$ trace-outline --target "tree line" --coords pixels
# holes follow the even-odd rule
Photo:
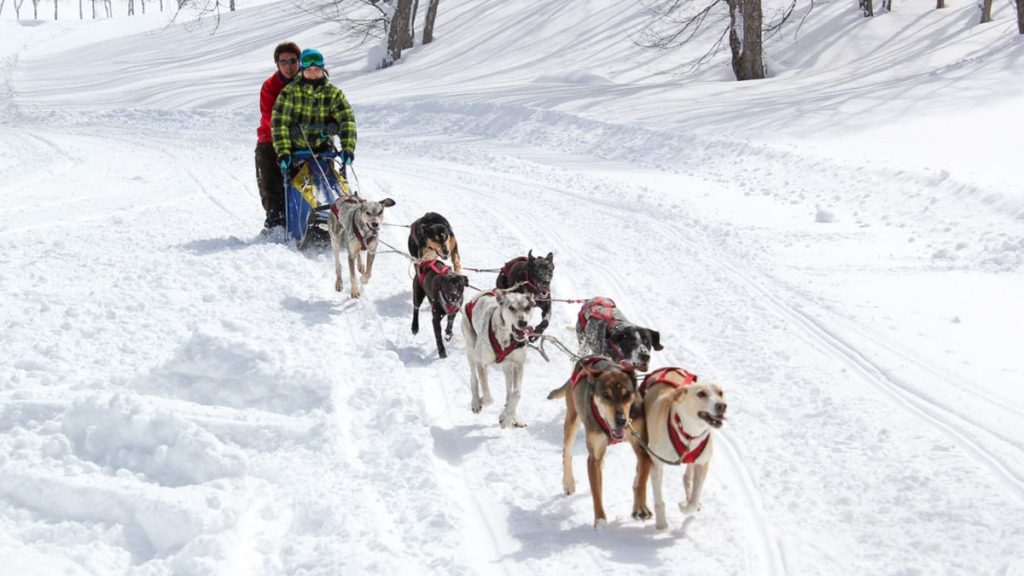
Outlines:
[[[637,0],[648,13],[648,23],[634,38],[635,44],[652,49],[669,49],[695,41],[699,35],[710,32],[714,39],[704,54],[693,65],[698,66],[718,52],[725,44],[729,48],[733,73],[737,80],[763,79],[766,72],[763,60],[763,44],[795,18],[804,19],[814,7],[813,0],[797,15],[797,0],[791,0],[789,5],[765,17],[761,0]],[[440,0],[425,0],[422,11],[420,0],[305,0],[308,6],[326,18],[341,23],[350,33],[380,40],[385,48],[375,68],[387,68],[402,58],[402,52],[415,45],[418,13],[425,12],[419,41],[425,46],[433,41]],[[222,10],[235,11],[235,0],[175,0],[179,14],[184,8],[197,9],[200,17],[214,13],[218,21]],[[97,1],[105,18],[113,17],[112,0],[78,0],[80,20],[85,18],[84,1],[90,2],[92,18],[97,18]],[[992,22],[992,0],[979,0],[980,24]],[[868,19],[876,15],[875,0],[857,0],[860,13]],[[1015,4],[1018,32],[1024,35],[1024,0],[1009,0]],[[127,0],[127,15],[134,15],[137,1],[144,15],[147,0]],[[881,12],[893,12],[895,0],[879,0]],[[24,0],[10,0],[20,21]],[[31,0],[34,19],[38,19],[39,6],[43,0]],[[54,20],[58,19],[59,0],[52,0]],[[936,0],[936,9],[945,9],[947,0]],[[164,11],[164,0],[149,0],[158,3],[160,12]],[[0,0],[1,15],[8,0]]]

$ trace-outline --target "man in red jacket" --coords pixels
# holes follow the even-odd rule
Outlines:
[[[280,92],[298,74],[300,49],[295,43],[287,42],[278,45],[274,51],[274,59],[278,70],[263,83],[260,95],[260,106],[261,118],[257,133],[257,145],[255,151],[255,158],[258,188],[266,215],[264,228],[269,229],[275,226],[283,226],[285,222],[285,205],[283,176],[279,167],[271,133],[271,118],[274,104]]]

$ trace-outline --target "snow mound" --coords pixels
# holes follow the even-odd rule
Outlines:
[[[64,419],[61,431],[73,445],[75,453],[80,457],[116,471],[122,469],[143,474],[148,478],[168,487],[202,483],[218,478],[242,476],[247,470],[246,458],[240,450],[223,444],[211,433],[138,396],[118,394],[109,399],[89,398],[75,403]]]
[[[159,394],[207,405],[219,405],[239,409],[257,409],[284,414],[291,414],[319,409],[328,410],[332,383],[327,376],[288,368],[283,350],[271,350],[261,342],[253,341],[259,336],[238,325],[226,326],[205,326],[197,330],[169,361],[135,385],[138,390],[153,394]]]

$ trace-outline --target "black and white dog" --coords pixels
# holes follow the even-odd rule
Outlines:
[[[663,349],[658,331],[631,324],[619,310],[611,299],[603,297],[595,297],[585,302],[579,311],[576,328],[580,356],[597,355],[608,356],[619,362],[624,361],[631,363],[638,371],[643,372],[647,370],[652,350],[659,351]]]
[[[463,303],[464,289],[468,283],[468,277],[453,273],[452,269],[438,260],[433,260],[422,260],[417,264],[418,272],[417,276],[413,281],[413,307],[412,334],[417,334],[419,330],[419,308],[424,298],[428,299],[431,305],[432,323],[438,353],[441,358],[446,358],[447,354],[441,335],[441,318],[448,317],[445,332],[445,340],[450,340],[453,335],[453,325],[455,317]]]
[[[551,284],[554,269],[553,258],[553,253],[549,252],[547,256],[542,258],[532,257],[532,249],[527,255],[515,258],[505,263],[496,280],[496,288],[531,294],[542,314],[542,320],[535,328],[531,341],[548,327],[551,314]]]

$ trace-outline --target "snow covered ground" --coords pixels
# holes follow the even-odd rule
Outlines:
[[[1024,195],[1019,174],[1024,44],[1012,26],[1012,7],[998,2],[993,25],[976,26],[977,6],[962,0],[939,12],[930,0],[897,1],[897,12],[862,21],[851,3],[821,2],[799,31],[769,44],[770,80],[735,84],[721,59],[690,76],[665,72],[694,48],[656,55],[634,47],[626,33],[643,22],[638,6],[622,1],[444,0],[434,43],[384,72],[365,73],[368,52],[284,1],[243,8],[223,18],[218,30],[166,24],[160,14],[95,22],[0,23],[0,556],[5,574],[585,574],[631,570],[662,574],[1024,574],[1024,271]],[[519,254],[555,252],[555,297],[611,296],[633,321],[659,329],[666,348],[652,364],[684,366],[727,389],[730,418],[720,434],[701,513],[687,522],[671,503],[683,495],[675,471],[668,478],[670,530],[630,519],[633,455],[625,446],[613,449],[604,474],[608,529],[594,531],[583,442],[576,446],[577,495],[561,495],[562,402],[544,399],[572,369],[567,356],[529,357],[520,412],[527,429],[500,430],[497,405],[470,413],[468,369],[458,328],[447,360],[438,360],[429,331],[411,335],[410,267],[402,256],[382,254],[362,301],[334,292],[330,259],[264,240],[252,162],[259,84],[272,71],[271,48],[282,39],[320,48],[357,112],[360,134],[356,168],[363,196],[397,200],[386,221],[406,224],[428,210],[445,213],[457,232],[465,266],[490,269]],[[571,343],[577,307],[558,303],[550,332]],[[387,228],[384,240],[404,247],[403,228]],[[474,286],[492,286],[494,274],[470,273]]]

